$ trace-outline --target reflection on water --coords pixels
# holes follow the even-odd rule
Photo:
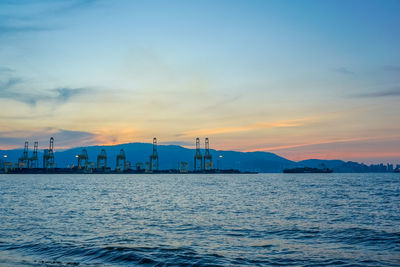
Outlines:
[[[395,265],[400,263],[400,176],[396,174],[259,174],[255,175],[0,175],[0,265],[21,266],[41,264],[51,266],[77,264],[84,266],[97,264],[115,266],[167,263],[173,265],[267,265],[271,264],[292,265],[335,265],[358,264],[364,266]]]

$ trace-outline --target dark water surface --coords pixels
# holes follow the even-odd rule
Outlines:
[[[85,266],[166,265],[231,266],[244,265],[257,266],[274,265],[319,266],[323,265],[372,266],[400,266],[400,174],[283,174],[221,175],[0,175],[0,266]]]

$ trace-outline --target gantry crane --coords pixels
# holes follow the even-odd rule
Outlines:
[[[25,141],[23,154],[18,160],[18,167],[19,169],[24,168],[28,168],[29,166],[28,148],[28,141]]]
[[[100,154],[97,157],[97,169],[103,169],[103,170],[107,169],[107,158],[106,151],[103,149],[102,149]]]
[[[212,155],[210,154],[209,145],[209,139],[207,138],[205,138],[205,153],[203,161],[203,168],[205,171],[210,170],[214,169],[213,168]]]
[[[44,151],[43,162],[43,168],[46,169],[51,169],[55,168],[54,157],[54,139],[52,136],[50,139],[49,145],[49,149],[45,149]]]
[[[125,153],[123,149],[121,149],[119,154],[117,155],[116,162],[116,171],[119,172],[126,171],[127,169],[126,158]],[[121,160],[122,162],[122,169],[121,167]]]
[[[202,171],[203,163],[203,158],[200,149],[200,139],[198,138],[196,138],[196,152],[194,158],[194,171]],[[197,163],[200,161],[200,164]]]
[[[86,170],[88,169],[89,162],[88,161],[88,154],[86,149],[83,149],[81,153],[81,154],[78,155],[78,169],[82,169],[82,168]]]
[[[155,136],[153,139],[153,152],[151,156],[150,155],[149,167],[151,168],[149,168],[151,172],[155,170],[158,171],[159,169],[159,158],[157,148],[157,140]]]
[[[38,141],[35,141],[34,144],[34,148],[32,156],[29,159],[29,167],[32,168],[37,168],[39,167],[38,152]]]

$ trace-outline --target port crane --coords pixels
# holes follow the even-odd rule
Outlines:
[[[54,139],[52,136],[50,139],[49,145],[49,149],[45,149],[44,151],[43,162],[43,168],[46,169],[51,169],[55,168],[54,157]]]
[[[32,168],[39,168],[38,153],[38,141],[35,141],[34,144],[34,148],[32,156],[29,159],[29,167]]]
[[[107,157],[105,149],[102,149],[100,154],[97,157],[97,169],[103,169],[103,170],[107,169]]]
[[[194,158],[194,171],[201,171],[203,166],[203,158],[200,149],[200,139],[198,138],[196,138],[196,152]],[[200,163],[198,166],[198,162]]]
[[[89,163],[88,160],[88,154],[86,149],[83,149],[81,153],[81,154],[78,155],[78,169],[82,169],[83,166],[83,169],[87,170],[88,168]]]
[[[28,141],[25,141],[23,154],[18,160],[18,167],[19,169],[24,168],[28,168],[29,166],[28,148]]]
[[[209,149],[209,139],[207,138],[205,138],[205,153],[203,161],[203,169],[207,171],[208,170],[212,170],[213,168],[212,156]]]
[[[116,162],[116,170],[117,172],[126,171],[127,169],[126,157],[125,153],[123,149],[121,149],[119,154],[117,155]],[[122,170],[121,167],[121,161],[122,163]]]
[[[157,148],[157,140],[155,136],[153,139],[153,152],[151,156],[150,157],[149,164],[149,168],[151,172],[155,170],[159,171],[159,158]]]

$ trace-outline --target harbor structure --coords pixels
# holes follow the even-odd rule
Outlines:
[[[28,141],[25,141],[24,146],[23,154],[22,155],[18,160],[18,166],[17,166],[19,169],[24,168],[28,168],[29,166],[28,148],[29,144]]]
[[[157,147],[157,139],[155,136],[153,139],[153,149],[152,153],[150,157],[149,164],[149,168],[150,172],[157,171],[159,170],[159,159]]]
[[[6,162],[7,155],[4,155],[4,159],[0,161],[0,172],[5,173],[62,173],[66,174],[71,173],[177,173],[241,173],[237,170],[230,169],[228,170],[219,170],[213,168],[212,156],[209,147],[209,139],[205,137],[205,152],[203,157],[200,148],[200,139],[196,137],[196,144],[195,163],[193,171],[189,170],[189,163],[186,161],[178,161],[177,168],[159,170],[159,159],[157,138],[153,137],[152,149],[152,153],[149,158],[148,162],[143,163],[139,162],[132,166],[128,160],[126,155],[124,149],[120,149],[119,154],[116,155],[116,165],[113,171],[108,165],[108,156],[105,148],[102,148],[99,154],[97,154],[97,162],[89,162],[89,154],[87,148],[82,148],[81,152],[75,156],[77,159],[77,165],[72,164],[61,168],[56,166],[55,159],[54,138],[50,137],[49,147],[44,149],[43,158],[43,168],[39,168],[38,157],[38,142],[34,141],[34,149],[31,157],[29,157],[29,142],[25,141],[23,153],[18,159],[18,163],[14,165],[12,162]]]
[[[203,170],[206,171],[211,171],[213,168],[212,156],[209,149],[209,139],[207,138],[205,138],[205,152],[203,160]]]
[[[196,138],[196,150],[194,158],[194,167],[193,171],[196,172],[201,172],[203,169],[203,159],[200,148],[200,139],[198,138]]]
[[[117,155],[116,160],[116,172],[123,172],[127,170],[127,166],[126,157],[124,149],[120,149],[120,153]]]
[[[32,155],[29,159],[28,168],[39,168],[38,150],[38,141],[35,141],[34,144],[34,149]]]
[[[82,149],[81,155],[80,153],[77,158],[78,158],[78,167],[79,171],[81,169],[87,170],[89,165],[88,162],[89,159],[88,154],[86,149]]]
[[[54,157],[54,139],[55,138],[51,137],[49,143],[49,149],[45,149],[44,151],[43,162],[43,168],[47,170],[49,169],[53,169],[55,168]]]
[[[100,153],[97,157],[97,169],[100,170],[106,170],[107,168],[107,155],[105,149],[102,149]]]

